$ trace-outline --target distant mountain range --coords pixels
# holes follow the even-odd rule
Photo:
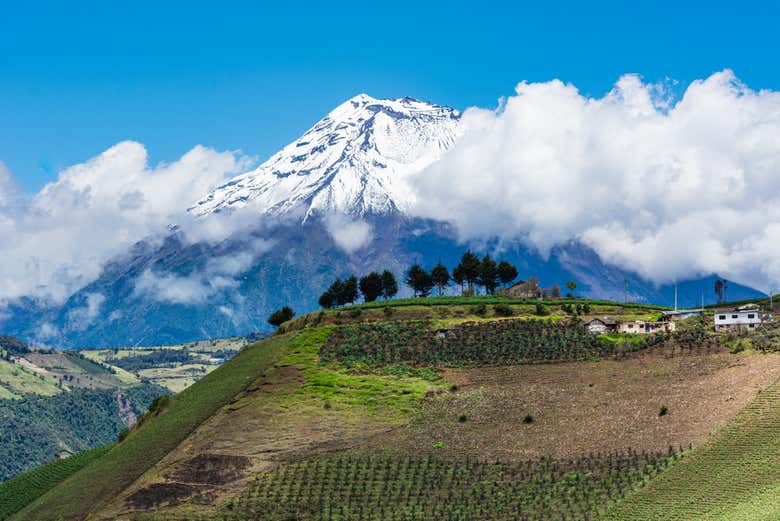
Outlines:
[[[522,279],[536,275],[544,285],[576,280],[580,296],[673,304],[673,286],[659,286],[602,261],[593,250],[576,242],[555,247],[547,258],[519,243],[460,244],[450,224],[414,218],[409,212],[414,197],[405,180],[438,160],[457,139],[461,131],[459,111],[411,99],[378,100],[362,94],[343,103],[296,140],[254,170],[238,176],[193,203],[182,202],[194,218],[194,228],[223,230],[216,235],[172,226],[168,237],[143,240],[107,264],[100,276],[59,305],[27,297],[11,302],[0,319],[0,333],[18,335],[31,341],[60,347],[175,344],[205,338],[224,337],[269,329],[265,319],[272,310],[287,304],[300,313],[314,309],[319,295],[336,276],[388,268],[400,275],[413,261],[430,266],[440,260],[451,266],[468,246],[479,252],[490,252],[517,265]],[[679,283],[679,305],[691,306],[714,301],[714,276]],[[731,283],[727,295],[733,300],[760,296],[758,291]]]

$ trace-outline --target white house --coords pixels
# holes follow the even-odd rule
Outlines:
[[[714,322],[716,331],[733,330],[751,330],[759,327],[762,322],[762,317],[760,309],[754,305],[747,305],[735,309],[725,310],[716,310],[714,317]]]
[[[597,318],[585,318],[581,320],[590,334],[596,334],[613,333],[617,332],[618,323],[613,318],[609,317]]]
[[[649,334],[661,332],[671,332],[675,331],[675,323],[669,320],[661,321],[648,321],[637,320],[633,321],[620,322],[618,330],[620,333]]]

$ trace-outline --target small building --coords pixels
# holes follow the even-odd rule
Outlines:
[[[618,325],[617,321],[610,317],[597,317],[593,318],[586,318],[582,319],[583,324],[587,329],[590,334],[597,334],[614,333],[618,332]]]
[[[70,457],[74,455],[72,452],[66,449],[61,449],[55,453],[54,458],[56,460],[62,460]]]
[[[760,309],[755,305],[751,304],[732,309],[726,309],[716,310],[714,316],[715,331],[729,331],[752,330],[761,326],[763,320]]]
[[[628,321],[620,323],[618,329],[620,333],[647,334],[662,332],[673,332],[675,329],[675,325],[674,321],[667,320],[657,321],[650,321],[637,320],[633,321]]]

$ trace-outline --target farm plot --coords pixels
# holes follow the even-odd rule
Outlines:
[[[320,457],[283,465],[274,471],[262,475],[233,503],[228,503],[222,518],[228,520],[262,519],[267,520],[341,520],[345,521],[396,520],[557,520],[588,519],[597,514],[600,506],[620,497],[671,464],[679,455],[662,452],[656,453],[616,452],[563,460],[545,458],[511,464],[492,461],[448,460],[432,457],[405,457],[389,453],[374,454],[352,453]]]
[[[556,322],[541,320],[518,319],[486,322],[473,322],[457,325],[449,329],[434,331],[428,322],[394,322],[357,325],[337,328],[322,349],[321,356],[324,361],[335,360],[348,364],[361,363],[376,366],[397,363],[408,363],[416,365],[470,366],[483,365],[510,365],[530,363],[587,360],[639,350],[647,346],[649,341],[614,343],[589,334],[581,324],[574,322]]]
[[[692,453],[690,460],[660,477],[645,490],[629,496],[606,516],[607,520],[620,521],[638,520],[691,521],[773,521],[780,518],[780,379],[760,393],[752,403],[721,431],[717,437]]]

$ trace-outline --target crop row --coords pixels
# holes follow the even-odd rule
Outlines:
[[[780,519],[780,502],[777,491],[780,486],[780,380],[767,389],[760,391],[755,400],[746,408],[710,442],[694,450],[691,458],[660,476],[644,489],[634,494],[610,510],[605,519],[619,521],[631,520],[686,521],[709,519],[732,519],[773,520]]]
[[[608,503],[620,498],[669,465],[680,455],[671,450],[667,452],[647,453],[628,452],[592,455],[575,459],[560,460],[547,458],[519,463],[486,462],[473,460],[452,461],[434,457],[400,457],[389,454],[343,454],[320,457],[282,465],[273,471],[259,476],[238,499],[225,505],[220,515],[208,519],[226,521],[251,520],[351,521],[452,520],[593,520]]]
[[[428,322],[391,322],[345,326],[336,329],[321,349],[321,358],[326,361],[337,360],[346,363],[365,363],[371,365],[382,365],[402,362],[420,365],[426,364],[456,366],[481,365],[507,365],[542,362],[588,360],[634,351],[646,347],[649,341],[616,343],[606,341],[589,333],[584,326],[575,321],[555,322],[544,320],[513,319],[509,320],[464,323],[448,329],[433,330]]]

